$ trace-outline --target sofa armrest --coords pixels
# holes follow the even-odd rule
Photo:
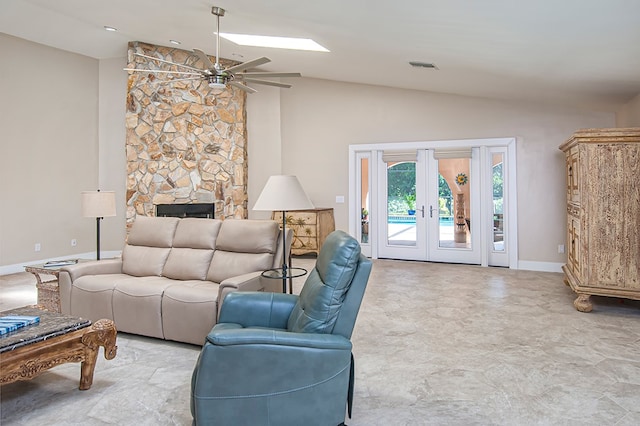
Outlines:
[[[235,292],[228,295],[220,310],[219,323],[227,323],[236,324],[242,327],[265,327],[286,329],[289,316],[298,299],[298,296],[278,293],[252,292]],[[219,324],[222,326],[227,324]]]
[[[59,290],[61,309],[62,313],[66,314],[70,314],[70,299],[72,283],[81,276],[88,275],[116,274],[122,272],[122,259],[109,259],[106,260],[83,262],[61,268],[58,277]]]
[[[86,275],[91,275],[114,274],[122,272],[122,259],[119,258],[115,259],[99,260],[87,262],[82,262],[72,265],[65,266],[60,269],[60,273],[65,272],[69,274],[71,281],[74,281],[80,277]]]

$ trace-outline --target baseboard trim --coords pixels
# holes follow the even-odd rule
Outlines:
[[[562,267],[565,263],[545,262],[530,261],[526,261],[518,260],[518,269],[545,272],[553,272],[562,273]]]
[[[25,267],[28,266],[38,264],[42,264],[46,262],[54,260],[73,259],[86,259],[90,260],[95,259],[95,252],[89,252],[87,253],[83,253],[71,255],[52,258],[29,261],[17,264],[0,266],[0,275],[6,275],[23,272]],[[109,258],[120,257],[123,252],[119,250],[117,251],[101,251],[101,258],[105,259]]]

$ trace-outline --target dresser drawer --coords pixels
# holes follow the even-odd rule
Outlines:
[[[291,211],[286,211],[286,226],[294,232],[291,252],[295,255],[301,255],[313,253],[318,254],[327,236],[335,230],[335,225],[333,213],[333,209],[325,208],[320,208],[316,209]],[[272,215],[272,219],[282,224],[282,212],[275,211]]]

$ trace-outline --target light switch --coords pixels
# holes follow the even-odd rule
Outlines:
[[[345,199],[344,196],[336,196],[336,203],[344,203]]]

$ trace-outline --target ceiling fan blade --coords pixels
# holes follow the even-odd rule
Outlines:
[[[258,91],[256,90],[243,84],[233,81],[232,81],[228,83],[230,85],[238,88],[249,93],[255,93]]]
[[[229,68],[224,71],[231,73],[237,73],[246,69],[259,66],[267,63],[271,61],[268,57],[261,57]]]
[[[153,81],[149,81],[149,82],[145,84],[155,85],[153,84],[169,84],[177,82],[188,81],[193,81],[202,80],[205,78],[201,77],[191,77],[189,78],[184,78],[168,80],[161,80],[157,79]]]
[[[236,78],[252,77],[302,77],[301,73],[293,72],[244,72],[242,73],[235,74]]]
[[[246,78],[242,80],[249,83],[250,83],[267,85],[284,88],[290,88],[293,86],[290,84],[258,79]]]
[[[198,49],[193,49],[193,51],[203,62],[206,68],[211,69],[216,67],[214,65],[211,61],[207,55],[202,50]]]
[[[202,73],[202,70],[185,65],[179,64],[173,62],[150,56],[138,53],[134,53],[134,55],[161,62],[176,66],[182,67],[188,69],[189,69],[195,72]]]
[[[125,68],[122,70],[137,72],[146,72],[155,73],[176,74],[197,75],[202,77],[201,73],[196,72],[180,71],[175,71],[155,70],[143,69],[129,68]]]

